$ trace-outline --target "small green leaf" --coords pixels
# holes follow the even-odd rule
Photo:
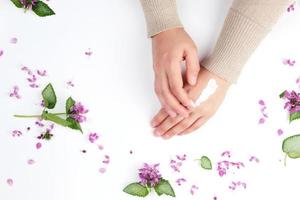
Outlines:
[[[66,101],[66,113],[69,114],[71,113],[71,108],[74,106],[75,102],[72,98],[73,97],[69,97]]]
[[[51,84],[50,82],[44,89],[42,92],[42,95],[44,102],[46,108],[51,109],[55,107],[57,99],[56,96],[55,92],[52,85]]]
[[[291,122],[300,118],[300,112],[297,112],[290,114],[289,121],[290,119],[290,123]]]
[[[293,159],[300,158],[300,134],[298,135],[291,136],[287,138],[283,141],[282,148],[283,152],[285,152],[289,157]]]
[[[162,179],[161,179],[159,183],[154,187],[156,193],[160,196],[163,194],[168,195],[174,197],[175,197],[175,193],[172,187],[169,182],[169,181]]]
[[[281,98],[285,97],[284,96],[286,91],[284,91],[278,96]]]
[[[212,165],[210,159],[206,156],[202,156],[200,160],[200,164],[203,169],[210,170],[212,169]]]
[[[81,126],[77,121],[70,117],[69,116],[66,120],[71,123],[67,126],[70,128],[75,130],[79,130],[82,134],[83,132]]]
[[[71,124],[72,123],[68,121],[59,117],[58,116],[44,111],[42,115],[42,118],[46,120],[48,120],[60,125],[65,127],[69,127]]]
[[[45,3],[41,1],[39,1],[34,4],[36,5],[33,5],[32,9],[38,16],[43,17],[53,15],[55,15],[55,12]]]
[[[21,8],[23,7],[23,4],[19,1],[21,0],[11,0],[11,1],[16,7]]]
[[[124,192],[131,195],[141,197],[146,197],[149,193],[148,188],[143,185],[139,183],[132,183],[128,185],[123,189],[123,193]]]

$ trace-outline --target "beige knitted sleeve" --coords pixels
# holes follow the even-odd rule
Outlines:
[[[225,20],[222,30],[215,47],[211,55],[202,61],[201,65],[210,71],[224,79],[232,83],[236,82],[243,67],[251,55],[276,22],[279,17],[287,7],[290,1],[288,0],[234,0],[233,4]]]
[[[182,24],[179,18],[177,11],[176,0],[140,0],[141,3],[144,11],[144,13],[146,20],[148,33],[148,37],[151,37],[165,30],[178,27],[182,27]]]

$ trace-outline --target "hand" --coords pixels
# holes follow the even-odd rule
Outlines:
[[[189,86],[185,87],[185,90],[188,91],[189,97],[196,101],[200,95],[203,90],[211,79],[215,80],[217,84],[217,87],[214,93],[209,96],[207,100],[204,101],[192,111],[189,115],[189,117],[185,118],[178,116],[174,118],[170,117],[166,111],[162,108],[156,116],[152,120],[151,125],[155,128],[154,133],[155,135],[160,136],[166,139],[170,138],[176,135],[181,135],[190,133],[199,128],[209,119],[210,119],[217,110],[223,101],[228,90],[230,86],[230,83],[222,79],[202,67],[198,77],[197,85],[193,86],[194,87]]]
[[[186,76],[187,80],[190,85],[195,85],[197,80],[198,75],[200,68],[197,52],[197,48],[192,40],[182,27],[164,31],[153,37],[152,41],[153,57],[153,63],[155,74],[155,91],[160,101],[162,106],[168,114],[172,117],[180,116],[187,117],[189,112],[194,106],[192,101],[187,94],[183,87],[183,80],[181,67],[181,63],[184,59],[186,67]]]

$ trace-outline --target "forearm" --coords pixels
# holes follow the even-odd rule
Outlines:
[[[176,0],[140,0],[141,3],[143,8],[147,25],[148,38],[149,37],[151,37],[165,30],[178,27],[182,27],[182,25],[177,12]]]
[[[260,43],[270,31],[272,27],[287,7],[290,0],[234,0],[233,4],[227,16],[220,35],[215,47],[211,55],[202,61],[202,65],[211,72],[228,81],[233,83],[236,82],[244,65]]]

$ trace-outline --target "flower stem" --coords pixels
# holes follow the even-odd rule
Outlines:
[[[285,168],[286,166],[287,162],[286,164],[287,160],[287,155],[289,154],[285,154],[284,160],[284,164]]]
[[[41,115],[14,115],[14,117],[21,118],[40,118],[43,116]],[[54,115],[64,115],[67,113],[51,113]]]

